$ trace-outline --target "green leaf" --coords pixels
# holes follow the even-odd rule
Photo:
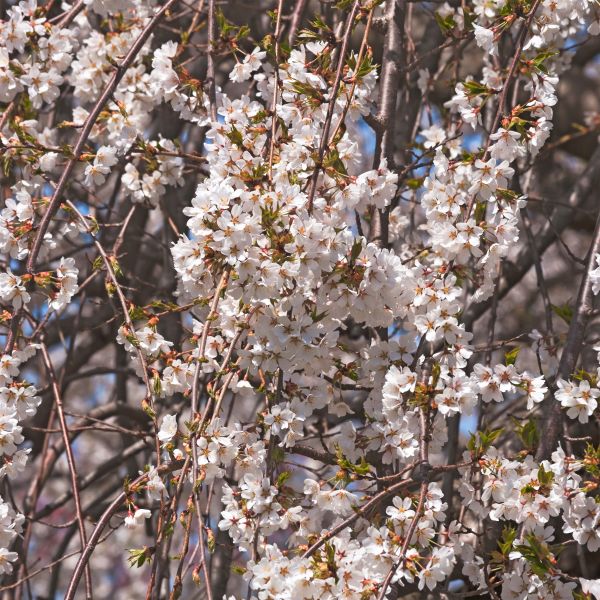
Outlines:
[[[559,306],[551,304],[552,309],[554,313],[562,319],[568,324],[570,324],[573,316],[573,309],[566,303]]]
[[[483,84],[473,80],[468,81],[464,81],[462,82],[465,89],[468,93],[475,96],[480,95],[488,95],[493,91]]]
[[[162,383],[160,377],[158,373],[155,373],[153,377],[153,382],[152,380],[153,387],[153,391],[156,396],[160,396],[162,392]]]
[[[356,260],[360,254],[363,248],[361,240],[357,239],[352,246],[350,260],[349,262],[351,265],[355,263]]]
[[[145,314],[142,308],[138,306],[134,305],[131,305],[129,309],[129,314],[130,318],[132,321],[141,320],[145,319]],[[137,339],[135,341],[136,343],[132,342],[135,346],[137,342]]]
[[[347,63],[349,67],[354,73],[357,78],[360,79],[364,77],[376,68],[370,55],[366,55],[361,59],[361,63],[357,66],[358,55],[353,53],[348,59]]]
[[[435,19],[440,29],[443,34],[447,35],[456,27],[456,23],[451,15],[445,16],[447,17],[442,17],[439,13],[435,12]]]
[[[477,224],[485,220],[485,218],[487,207],[487,203],[483,202],[477,202],[474,213],[474,219]]]
[[[336,452],[337,464],[343,469],[361,476],[365,476],[369,473],[371,469],[371,465],[366,461],[364,457],[361,458],[358,464],[355,464],[351,462],[345,457],[341,448],[339,445],[336,445]]]
[[[326,154],[324,158],[323,163],[324,167],[334,169],[338,173],[343,175],[347,175],[347,171],[341,159],[340,159],[338,151],[335,149]]]
[[[534,534],[530,534],[525,537],[527,544],[519,545],[515,548],[520,552],[527,561],[532,572],[540,577],[545,577],[548,573],[554,567],[555,559],[547,544],[538,540]]]
[[[276,482],[276,486],[277,488],[281,488],[290,477],[291,475],[292,474],[288,471],[282,471],[284,472],[280,473],[278,477]]]
[[[512,550],[513,544],[517,536],[517,527],[507,526],[503,528],[501,536],[498,542],[498,546],[503,556],[507,557]]]
[[[487,429],[483,431],[478,431],[472,434],[466,447],[476,456],[480,456],[484,454],[495,441],[503,432],[504,428],[500,428],[492,430]]]
[[[141,568],[146,562],[150,562],[152,556],[154,552],[154,549],[147,546],[142,547],[144,548],[138,549],[128,549],[129,554],[128,561],[131,567]]]
[[[551,485],[554,479],[554,473],[551,471],[546,471],[541,464],[538,470],[538,480],[542,486],[547,487]]]
[[[406,185],[407,185],[409,189],[415,190],[420,189],[423,184],[425,177],[420,177],[422,178],[410,178],[406,180]]]
[[[123,274],[123,272],[119,263],[116,257],[112,256],[109,259],[114,273],[117,278],[121,277]]]
[[[213,529],[208,528],[207,531],[207,543],[208,549],[210,553],[214,553],[216,546],[216,538],[212,530]]]
[[[515,421],[515,426],[516,432],[524,447],[529,451],[535,450],[539,444],[540,436],[535,420],[529,419],[526,423],[522,424]]]
[[[236,129],[236,127],[232,125],[231,131],[226,134],[230,141],[234,144],[241,148],[244,148],[243,141],[243,137],[240,131]]]
[[[92,264],[92,270],[95,271],[101,271],[104,265],[104,262],[102,256],[97,256],[94,260]]]
[[[515,347],[515,348],[505,353],[505,363],[507,366],[510,365],[514,365],[520,351],[520,347]]]
[[[531,62],[532,62],[535,68],[543,73],[547,73],[547,68],[544,63],[550,58],[557,55],[559,52],[551,51],[543,51],[536,56]]]

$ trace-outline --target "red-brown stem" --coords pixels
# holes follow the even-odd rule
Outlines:
[[[82,552],[87,543],[85,525],[81,505],[78,483],[78,478],[76,466],[73,454],[60,391],[53,367],[45,344],[41,344],[41,352],[46,369],[50,380],[53,393],[66,453],[73,494]],[[92,581],[88,563],[85,569],[85,577],[86,599],[92,599]]]

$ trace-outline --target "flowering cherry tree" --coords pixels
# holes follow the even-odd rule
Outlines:
[[[594,300],[600,289],[600,173],[598,71],[600,7],[590,0],[379,0],[220,2],[213,0],[6,0],[0,4],[0,156],[3,174],[0,226],[0,478],[0,589],[3,598],[91,598],[311,600],[419,598],[600,599],[600,411],[600,321]]]

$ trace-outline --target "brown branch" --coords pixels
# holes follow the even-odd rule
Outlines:
[[[394,157],[395,114],[400,81],[400,61],[403,41],[402,37],[403,13],[400,8],[400,0],[389,0],[386,7],[386,16],[387,28],[385,38],[379,100],[379,109],[376,119],[378,126],[376,133],[376,146],[374,158],[374,165],[378,168],[383,158],[387,159],[389,168],[393,167]],[[388,243],[388,219],[387,210],[379,210],[374,207],[370,231],[370,240],[382,247],[386,247]]]
[[[587,324],[593,308],[593,299],[592,284],[590,273],[596,267],[596,256],[600,251],[600,212],[599,212],[592,242],[588,254],[587,265],[580,286],[573,316],[569,326],[566,343],[561,354],[557,376],[566,380],[571,376],[575,368],[584,340]],[[555,449],[562,431],[563,419],[562,406],[554,397],[555,385],[544,402],[544,412],[546,416],[542,428],[543,434],[535,457],[539,460],[547,459]]]
[[[288,37],[289,45],[293,46],[295,42],[296,35],[301,23],[307,3],[307,0],[297,0],[291,18],[290,29],[289,27]]]
[[[216,78],[214,62],[214,45],[216,37],[215,2],[215,0],[209,0],[208,17],[208,32],[207,55],[207,72],[208,92],[210,107],[210,116],[214,123],[217,119],[216,94]]]
[[[115,468],[122,464],[129,458],[137,454],[149,446],[145,441],[138,441],[110,459],[81,479],[79,483],[79,492],[100,480],[103,476],[114,471]],[[37,521],[46,517],[69,501],[73,496],[72,491],[67,491],[49,504],[47,504],[34,515],[33,520]]]
[[[125,492],[121,492],[106,509],[100,518],[79,559],[70,580],[64,600],[74,600],[78,585],[84,570],[90,559],[92,553],[99,542],[101,536],[104,529],[108,524],[112,516],[118,511],[120,506],[125,502],[126,496]],[[158,469],[159,475],[163,475],[180,469],[183,465],[183,460],[162,464]],[[148,474],[144,473],[134,480],[129,487],[136,487],[142,484],[147,480]]]
[[[558,235],[572,223],[572,208],[580,208],[585,202],[600,180],[600,146],[598,146],[591,157],[585,170],[578,178],[573,191],[570,195],[566,206],[557,206],[550,219],[541,230],[534,235],[538,252],[532,252],[529,247],[522,248],[513,262],[504,261],[503,269],[503,283],[497,293],[500,299],[507,295],[523,278],[534,264],[536,256],[542,256],[545,252],[556,240]],[[465,311],[463,321],[469,330],[473,325],[491,306],[493,300],[470,304]]]
[[[72,495],[74,500],[82,552],[87,542],[86,534],[81,505],[78,483],[78,476],[69,437],[69,433],[64,412],[61,395],[58,384],[46,345],[41,343],[41,352],[48,375],[50,379],[66,453],[72,489]],[[85,591],[87,600],[93,598],[91,573],[88,565],[86,565],[85,574]]]

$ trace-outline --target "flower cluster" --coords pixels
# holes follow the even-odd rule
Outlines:
[[[25,381],[19,379],[20,366],[29,360],[36,351],[32,347],[26,351],[15,351],[11,354],[5,354],[0,359],[0,478],[16,478],[26,467],[30,448],[18,448],[24,439],[20,422],[35,415],[42,399],[37,395],[37,389]],[[21,533],[24,516],[16,512],[11,505],[0,499],[0,573],[12,573],[12,563],[18,559],[18,554],[9,549],[16,536]]]
[[[516,4],[484,0],[436,7],[437,22],[449,37],[483,49],[482,71],[457,82],[444,112],[417,120],[402,170],[383,149],[390,116],[375,117],[377,90],[388,93],[372,61],[368,32],[379,3],[357,0],[347,26],[365,25],[364,43],[355,53],[318,19],[291,48],[272,38],[245,52],[241,32],[220,14],[221,35],[207,44],[210,62],[229,45],[235,96],[189,74],[189,31],[175,41],[148,35],[157,14],[155,1],[87,0],[68,10],[64,19],[49,19],[35,0],[23,0],[10,8],[0,27],[0,100],[28,118],[3,118],[0,132],[6,169],[21,174],[0,214],[0,295],[8,345],[0,361],[0,476],[16,477],[27,465],[22,422],[34,416],[42,400],[19,372],[34,353],[33,341],[47,325],[60,329],[61,311],[78,322],[89,314],[72,310],[101,273],[117,318],[115,339],[143,388],[142,409],[151,422],[153,458],[135,481],[125,483],[125,527],[136,537],[150,519],[159,545],[183,535],[182,566],[196,519],[198,547],[214,551],[214,527],[237,550],[245,583],[256,600],[385,599],[394,584],[439,593],[457,579],[468,591],[513,600],[575,597],[598,584],[561,572],[557,559],[561,544],[574,544],[592,553],[600,549],[600,451],[591,444],[582,452],[555,443],[551,456],[538,456],[541,433],[533,418],[552,403],[582,425],[596,418],[599,376],[583,371],[556,379],[558,336],[537,331],[498,361],[494,349],[494,314],[484,360],[464,313],[499,293],[503,261],[518,242],[527,197],[519,181],[550,135],[559,76],[567,66],[567,41],[596,18],[588,0],[540,1]],[[174,278],[172,302],[159,297],[165,285],[155,281],[157,297],[140,299],[147,281],[122,274],[120,250],[130,223],[151,239]],[[11,548],[25,518],[0,499],[0,573],[10,573],[18,555]],[[168,186],[183,188],[192,163],[202,177],[182,215],[188,219],[183,230],[172,218]],[[155,130],[150,115],[159,110],[181,122],[183,134],[171,138]],[[72,252],[101,248],[84,281]],[[59,125],[46,117],[67,93],[74,98],[72,110]],[[366,122],[377,128],[374,164],[363,153]],[[460,421],[474,424],[461,459],[455,458]],[[169,545],[136,551],[141,564],[155,552],[153,577]],[[433,75],[423,68],[416,84],[427,101]],[[600,266],[586,273],[595,294],[600,290]],[[62,142],[65,129],[82,136],[74,147]],[[480,541],[501,523],[491,551]],[[198,131],[203,135],[202,153],[188,152]],[[514,47],[514,61],[501,65],[503,47]],[[154,279],[155,255],[144,277]],[[137,46],[125,69],[118,64]],[[110,232],[116,213],[121,233]],[[474,152],[465,133],[476,137]]]

